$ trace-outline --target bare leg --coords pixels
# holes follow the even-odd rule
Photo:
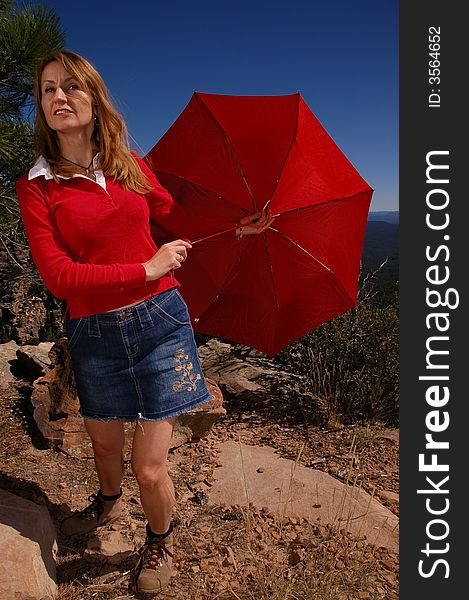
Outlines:
[[[119,493],[124,471],[123,454],[123,449],[125,440],[123,423],[117,420],[105,422],[89,419],[84,419],[85,426],[92,441],[96,469],[100,485],[101,493],[107,496],[112,496]]]
[[[139,485],[142,507],[151,529],[156,534],[166,533],[169,527],[175,504],[175,493],[173,484],[167,471],[166,463],[175,418],[164,421],[154,422],[141,420],[136,426],[133,439],[132,456],[132,469]]]

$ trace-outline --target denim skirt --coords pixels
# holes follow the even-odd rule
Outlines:
[[[163,420],[187,412],[212,399],[207,389],[199,361],[187,307],[177,288],[173,288],[130,307],[80,318],[66,320],[65,325],[80,404],[80,413],[83,417],[103,421],[115,419],[125,422],[134,422],[140,419],[155,421]]]

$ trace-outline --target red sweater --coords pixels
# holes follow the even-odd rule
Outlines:
[[[145,299],[180,284],[169,273],[156,281],[146,282],[146,273],[142,263],[150,259],[158,249],[153,238],[162,228],[166,235],[170,232],[173,238],[190,237],[196,220],[197,232],[204,231],[208,234],[233,225],[222,221],[188,215],[161,185],[142,159],[136,157],[142,170],[153,185],[153,190],[145,196],[126,191],[115,181],[106,178],[106,190],[93,180],[83,177],[61,178],[59,183],[42,175],[29,180],[27,173],[17,181],[17,196],[33,259],[46,286],[54,296],[66,300],[72,319],[110,310]]]

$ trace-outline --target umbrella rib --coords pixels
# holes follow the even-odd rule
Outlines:
[[[206,111],[217,127],[221,130],[231,149],[237,165],[247,189],[252,199],[253,203],[254,210],[256,210],[260,207],[257,206],[256,200],[248,181],[241,164],[240,160],[236,151],[230,139],[221,124],[215,116],[209,109],[203,100],[199,97],[200,100]]]
[[[287,152],[284,159],[279,172],[278,178],[277,178],[269,200],[264,208],[265,209],[269,203],[270,203],[274,196],[284,169],[292,150],[293,145],[296,140],[298,130],[299,110],[299,105],[300,95],[298,92],[297,97],[297,114],[296,118],[295,129]]]
[[[214,192],[191,180],[183,176],[167,171],[161,169],[157,169],[158,173],[163,173],[172,177],[174,177],[188,182],[192,185],[209,194],[215,196],[230,205],[245,212],[242,208],[234,202],[224,196],[223,196],[216,192]]]
[[[349,199],[351,199],[366,193],[370,190],[364,190],[350,195],[337,198],[331,198],[315,204],[309,204],[306,206],[302,206],[290,209],[283,212],[277,213],[272,216],[277,217],[289,214],[290,213],[297,212],[310,209],[314,209],[317,207],[327,204],[335,202],[340,202]]]
[[[231,268],[226,275],[224,280],[217,290],[213,298],[200,315],[196,319],[198,322],[203,316],[211,307],[217,300],[221,294],[229,279],[236,266],[236,263],[239,263],[246,252],[250,244],[250,239],[245,247],[234,262]]]
[[[301,251],[318,263],[322,267],[326,269],[331,275],[335,277],[337,281],[347,296],[354,302],[356,301],[351,297],[349,293],[342,283],[333,270],[311,253],[296,242],[288,235],[271,226],[269,228],[279,234],[289,242],[295,246]]]
[[[295,241],[289,236],[283,232],[279,230],[274,227],[270,226],[270,229],[274,231],[283,237],[296,247],[318,263],[321,266],[335,276],[335,272],[329,267]]]
[[[268,261],[270,269],[272,284],[274,291],[274,296],[276,300],[276,310],[275,314],[276,318],[276,321],[273,340],[275,341],[276,337],[279,327],[279,318],[280,308],[278,299],[277,288],[274,276],[272,259],[267,242],[267,238],[265,232],[263,232],[262,235],[265,241],[266,252],[268,257]],[[270,226],[268,229],[276,230]]]

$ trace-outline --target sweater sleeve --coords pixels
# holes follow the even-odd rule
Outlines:
[[[54,296],[60,299],[66,299],[80,292],[89,292],[115,289],[120,291],[145,286],[146,280],[145,268],[142,263],[124,264],[84,264],[73,261],[66,249],[66,245],[57,228],[45,194],[36,180],[28,181],[28,177],[24,176],[18,180],[16,188],[18,200],[23,221],[33,260],[46,286]]]
[[[144,159],[134,155],[139,164],[142,171],[154,188],[146,196],[149,208],[151,233],[157,245],[179,238],[194,241],[195,238],[206,236],[226,230],[233,229],[233,236],[236,223],[222,218],[215,218],[200,214],[189,213],[179,202],[174,200],[167,190],[161,184]]]

